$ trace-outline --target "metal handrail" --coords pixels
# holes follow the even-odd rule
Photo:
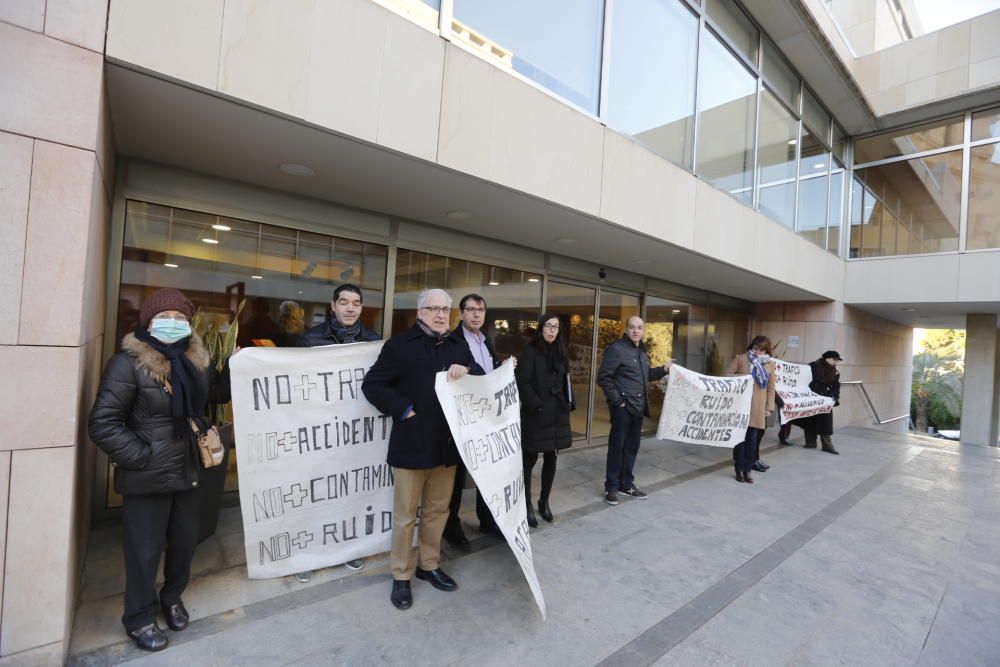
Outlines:
[[[904,419],[909,419],[910,415],[908,414],[886,420],[881,420],[873,402],[864,386],[863,381],[857,380],[859,381],[843,381],[839,383],[842,385],[855,385],[859,386],[875,418],[876,423],[879,425],[883,425]]]

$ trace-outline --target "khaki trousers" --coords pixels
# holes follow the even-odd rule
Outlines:
[[[420,524],[418,548],[420,569],[433,570],[439,568],[441,539],[448,517],[450,500],[453,488],[456,466],[439,466],[431,469],[413,469],[393,468],[395,483],[393,509],[391,568],[393,580],[409,580],[413,577],[416,565],[413,558],[413,533],[416,525],[418,506],[420,509]]]

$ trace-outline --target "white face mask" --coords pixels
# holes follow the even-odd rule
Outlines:
[[[191,335],[191,328],[189,322],[182,320],[170,319],[153,319],[150,331],[151,336],[166,344],[170,344],[175,343]]]

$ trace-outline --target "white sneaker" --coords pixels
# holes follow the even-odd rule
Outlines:
[[[365,563],[363,559],[353,559],[355,560],[348,561],[344,564],[347,569],[354,571],[361,571],[365,569]]]
[[[313,571],[303,571],[305,572],[295,573],[295,579],[300,583],[306,583],[311,580],[313,575]]]

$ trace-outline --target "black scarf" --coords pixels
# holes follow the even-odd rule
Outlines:
[[[137,338],[161,354],[170,362],[171,414],[173,420],[174,438],[188,438],[193,433],[188,421],[193,418],[201,418],[207,398],[204,385],[200,377],[201,373],[185,354],[189,346],[190,336],[175,343],[167,344],[155,338],[138,323],[134,331]]]
[[[547,365],[548,370],[553,373],[558,373],[561,369],[562,355],[561,357],[559,346],[556,342],[551,343],[545,342],[544,347]]]
[[[358,342],[362,331],[362,325],[360,319],[350,326],[345,326],[331,313],[328,324],[330,333],[339,343],[344,344]]]

